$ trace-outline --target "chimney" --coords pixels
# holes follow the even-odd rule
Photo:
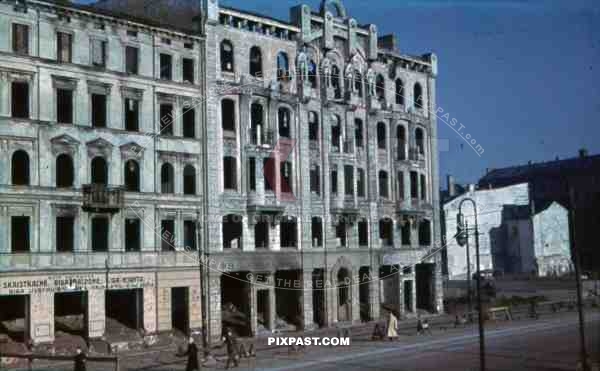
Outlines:
[[[447,175],[447,182],[448,196],[450,197],[454,197],[455,195],[455,184],[454,177],[451,175]]]
[[[396,36],[393,34],[387,34],[389,35],[384,35],[378,38],[378,46],[380,49],[384,49],[392,51],[398,51],[397,48],[398,47],[397,42]]]
[[[588,156],[588,150],[586,148],[583,148],[579,149],[579,156],[580,158],[584,158]]]

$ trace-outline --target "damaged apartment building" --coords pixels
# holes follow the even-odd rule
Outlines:
[[[0,308],[0,330],[35,343],[53,342],[64,331],[107,340],[124,325],[142,337],[175,331],[187,334],[205,329],[210,339],[218,339],[226,326],[247,337],[282,325],[299,330],[378,319],[389,309],[410,317],[421,310],[433,313],[442,311],[441,260],[436,251],[440,237],[435,83],[437,64],[436,55],[411,56],[400,53],[393,35],[379,36],[376,25],[362,25],[348,14],[341,1],[323,1],[316,9],[304,4],[290,9],[290,22],[218,5],[218,1],[193,1],[160,17],[160,0],[151,7],[134,8],[135,2],[104,0],[89,6],[46,0],[0,0]],[[200,265],[199,252],[210,260]]]

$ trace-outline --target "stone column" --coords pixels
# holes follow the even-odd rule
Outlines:
[[[189,320],[189,326],[191,330],[201,329],[203,325],[202,320],[202,298],[201,287],[199,284],[194,286],[190,286],[188,292],[188,298]]]
[[[209,307],[208,311],[209,321],[209,338],[211,342],[220,342],[222,334],[221,307],[221,273],[211,271],[209,274],[209,300],[208,305]]]
[[[267,324],[268,324],[270,330],[275,330],[276,310],[276,298],[275,289],[276,285],[275,278],[275,272],[270,272],[269,275],[269,279],[271,284],[268,289],[269,293],[268,314]]]
[[[88,338],[98,338],[103,336],[105,332],[105,323],[106,319],[105,310],[105,289],[91,289],[87,291],[88,301],[88,314],[87,318]]]
[[[247,215],[243,217],[242,226],[242,231],[243,229],[242,236],[241,247],[243,251],[255,251],[255,233],[254,228],[255,224],[253,219],[254,215]]]
[[[143,327],[146,334],[151,334],[155,333],[157,329],[156,306],[156,300],[155,291],[154,287],[150,287],[146,288],[143,288],[143,310],[142,314],[143,320]]]
[[[416,277],[414,274],[411,281],[412,285],[412,294],[411,301],[412,309],[411,307],[412,312],[416,314],[417,312],[417,294]]]
[[[158,310],[158,316],[157,320],[158,324],[158,331],[169,331],[172,329],[171,308],[171,287],[160,287],[158,290],[158,296],[157,300]]]
[[[353,323],[359,323],[361,318],[360,315],[360,295],[358,282],[359,282],[356,278],[359,274],[359,268],[361,267],[357,267],[352,271],[350,291],[352,296],[351,303],[351,319]]]
[[[0,244],[0,253],[9,253],[11,249],[10,245],[8,242],[8,236],[9,234],[8,229],[10,225],[9,221],[10,221],[9,217],[7,213],[9,207],[0,205],[0,241],[4,242]]]
[[[5,117],[10,116],[10,110],[8,105],[9,101],[9,96],[10,82],[9,77],[7,72],[0,72],[0,115]]]
[[[313,321],[314,316],[313,311],[313,300],[312,277],[312,269],[304,269],[301,274],[302,274],[301,280],[302,284],[301,299],[302,305],[303,327],[304,330],[311,330],[315,328],[315,325]]]
[[[381,296],[380,292],[381,288],[379,276],[379,267],[375,264],[370,267],[369,296],[370,320],[377,320],[380,316],[380,303]]]
[[[28,328],[29,332],[29,337],[33,342],[35,344],[53,342],[54,340],[54,308],[53,293],[47,292],[40,293],[31,293],[29,296],[29,309],[28,318],[29,324]]]
[[[256,336],[257,332],[257,292],[256,285],[252,282],[248,282],[250,283],[246,283],[245,292],[245,296],[246,294],[248,300],[250,313],[249,312],[250,324],[250,329],[252,336]]]

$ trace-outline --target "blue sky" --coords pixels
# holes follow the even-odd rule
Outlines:
[[[448,141],[447,149],[440,153],[440,176],[451,173],[461,182],[474,182],[485,174],[485,169],[542,161],[576,156],[579,147],[586,147],[590,153],[600,153],[600,1],[584,0],[535,0],[525,1],[483,0],[457,1],[445,0],[344,0],[348,14],[362,23],[377,23],[380,34],[396,33],[401,52],[420,55],[432,51],[438,55],[439,73],[437,84],[437,105],[464,126],[463,132],[471,134],[486,151],[480,157],[452,130],[439,121],[439,138]],[[226,0],[223,4],[287,19],[290,7],[302,2],[318,9],[320,0]]]

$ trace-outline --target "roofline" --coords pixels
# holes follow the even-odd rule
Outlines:
[[[220,13],[235,16],[247,18],[252,21],[254,21],[269,25],[287,29],[296,32],[301,32],[300,28],[294,25],[289,22],[285,21],[261,14],[253,12],[225,6],[220,5],[219,8]]]

